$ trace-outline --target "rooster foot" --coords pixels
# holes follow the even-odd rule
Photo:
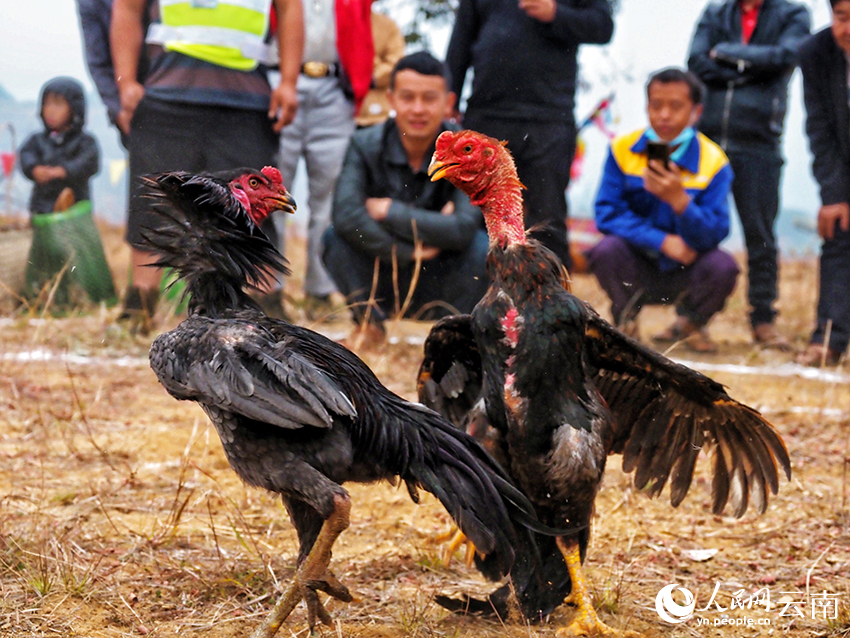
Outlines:
[[[338,537],[349,525],[350,500],[347,494],[334,495],[334,512],[325,521],[312,549],[297,570],[291,582],[277,602],[272,612],[250,637],[253,638],[272,638],[283,622],[303,598],[307,606],[311,633],[316,624],[317,619],[328,625],[333,621],[318,597],[317,591],[323,591],[333,597],[349,603],[353,598],[349,591],[328,569],[333,544]]]
[[[633,631],[621,631],[604,624],[592,610],[590,614],[581,613],[573,622],[566,626],[558,629],[555,634],[557,638],[600,637],[609,638],[642,638],[642,635]]]
[[[356,599],[349,591],[329,570],[327,570],[320,579],[301,581],[302,597],[306,604],[308,615],[308,622],[311,634],[318,621],[328,626],[332,626],[332,619],[317,595],[319,590],[332,597],[343,602],[351,602]]]
[[[444,565],[449,566],[453,559],[455,554],[460,547],[465,547],[465,563],[468,568],[472,567],[476,550],[475,545],[454,525],[449,531],[434,538],[432,542],[439,543],[450,541],[444,550],[441,558]]]

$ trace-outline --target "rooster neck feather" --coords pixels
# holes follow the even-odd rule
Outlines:
[[[481,208],[490,241],[501,245],[526,244],[524,221],[522,190],[523,186],[517,176],[512,159],[509,164],[503,165],[499,175],[494,179],[492,183],[471,197],[471,202]]]
[[[186,293],[190,296],[189,313],[216,316],[230,309],[256,305],[244,291],[245,286],[257,288],[267,271],[289,274],[285,259],[250,218],[245,208],[232,193],[227,181],[208,175],[196,176],[177,172],[157,175],[144,179],[155,202],[154,209],[157,221],[154,227],[145,229],[142,234],[148,248],[159,255],[155,266],[174,269],[186,285]]]

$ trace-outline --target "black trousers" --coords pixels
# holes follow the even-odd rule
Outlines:
[[[748,269],[748,300],[750,307],[750,321],[753,326],[773,322],[776,312],[773,305],[777,297],[778,253],[774,229],[779,207],[779,190],[783,161],[778,148],[765,147],[726,151],[735,176],[732,187],[732,192],[743,230],[747,253]]]
[[[567,223],[568,210],[566,192],[570,178],[570,169],[576,146],[576,129],[573,121],[560,121],[540,122],[501,118],[469,111],[464,115],[463,126],[508,142],[508,148],[514,158],[520,181],[527,187],[523,192],[525,211],[525,227],[532,230],[531,234],[554,252],[568,269],[572,269],[568,240]]]
[[[129,204],[126,240],[132,246],[142,246],[141,228],[155,228],[157,218],[150,213],[151,200],[144,196],[145,190],[140,179],[141,175],[168,171],[213,172],[243,167],[261,169],[265,166],[276,166],[279,138],[265,112],[259,111],[164,101],[146,97],[139,104],[132,120],[129,142]],[[261,227],[275,244],[277,236],[270,216]]]
[[[468,314],[485,293],[488,286],[485,264],[489,242],[486,232],[480,229],[464,252],[442,251],[436,258],[422,262],[418,282],[411,301],[409,316],[431,320],[451,314]],[[358,323],[363,320],[372,285],[375,258],[354,247],[338,235],[331,226],[323,236],[323,261],[338,289],[352,306],[352,318]],[[398,271],[399,300],[396,299],[393,281],[392,265],[381,262],[376,297],[377,306],[370,312],[370,322],[381,323],[392,315],[396,304],[400,306],[407,294],[414,271],[414,264],[401,266]]]
[[[848,281],[850,281],[850,232],[844,231],[836,227],[833,240],[824,241],[821,249],[819,283],[819,295],[817,307],[817,324],[811,339],[811,343],[824,344],[830,322],[828,348],[842,354],[847,348],[850,341],[850,294],[848,294]]]

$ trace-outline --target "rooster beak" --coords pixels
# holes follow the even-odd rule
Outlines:
[[[278,205],[277,209],[285,213],[294,214],[297,209],[296,203],[293,197],[287,192],[285,192],[274,198],[274,200]]]
[[[453,167],[458,164],[440,161],[434,158],[433,157],[428,169],[427,173],[433,183],[434,182],[445,177],[447,172]]]

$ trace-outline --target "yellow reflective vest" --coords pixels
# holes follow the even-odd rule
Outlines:
[[[159,0],[160,22],[150,23],[145,42],[159,44],[166,49],[228,68],[246,71],[254,70],[259,63],[273,64],[277,62],[276,48],[272,43],[266,42],[272,0]]]

